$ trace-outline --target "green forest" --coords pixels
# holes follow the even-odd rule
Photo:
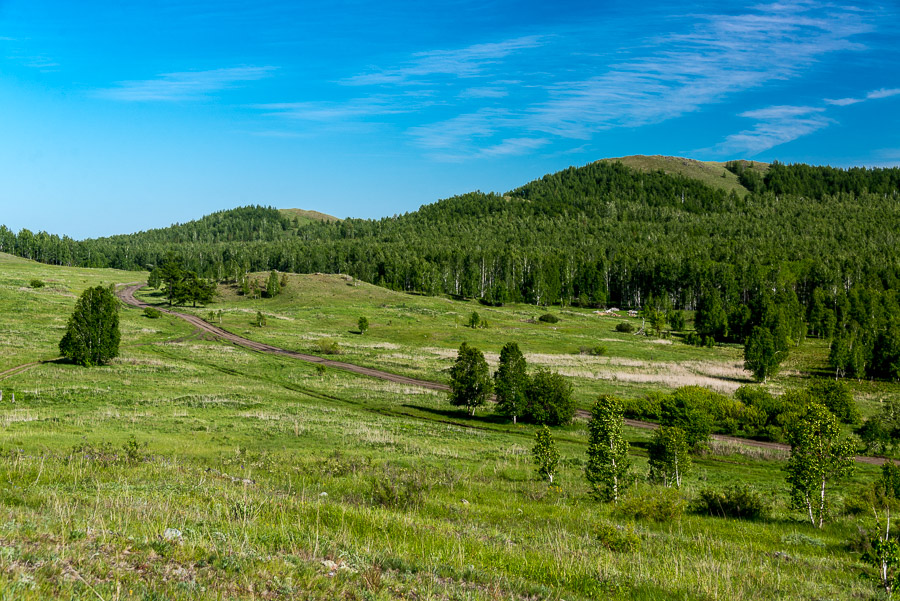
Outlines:
[[[188,223],[134,234],[79,241],[42,232],[0,230],[0,251],[56,265],[154,270],[174,261],[194,277],[244,284],[247,272],[343,273],[393,290],[480,299],[485,305],[520,301],[537,305],[611,306],[694,311],[697,340],[745,342],[757,326],[770,331],[778,348],[800,343],[808,335],[832,340],[830,363],[836,377],[900,379],[900,265],[898,261],[900,222],[900,170],[731,162],[726,167],[738,177],[746,193],[728,192],[692,178],[655,171],[641,171],[605,160],[547,175],[504,194],[472,192],[426,205],[414,212],[376,220],[298,221],[270,207],[254,206],[219,212]]]

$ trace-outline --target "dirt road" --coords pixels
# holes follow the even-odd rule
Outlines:
[[[184,319],[199,329],[218,338],[255,351],[283,356],[400,384],[442,391],[449,391],[449,385],[407,377],[383,371],[297,352],[250,340],[229,332],[213,325],[195,316],[158,307],[154,307],[163,312]],[[716,441],[736,443],[753,447],[784,451],[790,451],[790,446],[780,443],[768,442],[714,434],[711,438]],[[136,299],[133,294],[146,284],[143,283],[130,283],[118,289],[117,294],[122,301],[131,306],[142,308],[151,306]],[[636,420],[625,419],[626,425],[643,429],[656,429],[658,424]],[[884,458],[878,457],[856,456],[857,462],[880,465],[886,462]],[[588,411],[578,410],[578,416],[585,418],[591,417]]]
[[[181,318],[193,325],[197,328],[218,338],[255,351],[288,357],[362,375],[407,385],[442,391],[449,391],[449,386],[439,383],[411,378],[374,369],[297,352],[250,340],[234,334],[213,325],[195,316],[159,307],[154,307],[163,312]],[[141,308],[151,306],[136,299],[133,294],[146,284],[129,284],[117,290],[118,297],[129,305]]]

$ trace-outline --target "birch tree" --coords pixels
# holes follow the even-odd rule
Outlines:
[[[791,487],[791,503],[796,509],[804,511],[812,525],[821,528],[828,514],[828,497],[829,485],[850,475],[853,468],[853,445],[841,436],[839,421],[826,407],[812,403],[803,415],[799,416],[787,430],[787,437],[791,447],[791,453],[786,469],[788,483]]]
[[[653,439],[648,449],[649,478],[651,482],[661,483],[666,487],[680,488],[684,475],[688,473],[691,467],[690,448],[685,433],[681,428],[674,426],[662,426],[655,431]]]
[[[630,482],[629,471],[631,466],[628,456],[629,443],[622,437],[622,427],[624,423],[623,411],[620,400],[610,395],[601,395],[592,408],[591,419],[588,425],[589,437],[587,453],[588,457],[585,473],[586,478],[599,498],[617,503],[620,495]]]

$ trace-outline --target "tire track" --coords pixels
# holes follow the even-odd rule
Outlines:
[[[447,392],[450,387],[445,384],[403,376],[375,369],[323,358],[318,356],[292,351],[244,338],[213,325],[196,316],[158,307],[153,307],[164,313],[178,317],[192,324],[198,329],[210,334],[217,338],[254,351],[281,356],[325,366],[344,371],[400,384]],[[735,443],[758,448],[790,452],[790,446],[786,444],[748,439],[723,435],[714,434],[710,437],[715,441]],[[135,292],[146,285],[144,283],[128,283],[117,289],[117,294],[122,301],[133,307],[142,308],[151,306],[135,298]],[[657,429],[658,424],[636,420],[626,419],[625,424],[632,427],[643,429]],[[880,457],[856,456],[857,462],[881,466],[887,459]],[[590,419],[590,412],[578,409],[577,416]]]

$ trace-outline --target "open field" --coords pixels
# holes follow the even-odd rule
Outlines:
[[[669,390],[688,385],[698,385],[727,394],[754,381],[743,367],[743,348],[739,345],[718,345],[713,349],[692,347],[681,342],[680,335],[659,338],[616,332],[616,324],[629,321],[638,330],[643,322],[621,310],[618,317],[597,315],[593,310],[569,307],[542,308],[529,305],[512,304],[501,307],[487,307],[473,301],[421,296],[388,290],[342,275],[288,275],[285,290],[274,299],[240,297],[235,286],[220,286],[217,301],[204,308],[179,307],[178,311],[193,314],[240,336],[303,353],[320,354],[319,341],[336,340],[342,353],[336,359],[417,378],[444,383],[462,341],[481,349],[491,367],[496,367],[501,347],[507,342],[517,342],[532,367],[546,367],[572,378],[580,408],[588,409],[598,394],[608,393],[626,397],[640,396],[654,390]],[[765,385],[774,392],[805,385],[810,374],[827,377],[828,342],[808,338],[784,363],[781,374]],[[896,385],[882,382],[849,382],[856,392],[863,415],[873,414],[886,396],[897,393]],[[161,292],[144,288],[136,297],[151,304],[165,304]],[[489,327],[473,329],[465,325],[473,311],[488,321]],[[358,333],[357,320],[364,315],[371,325],[365,336]],[[555,324],[539,322],[537,318],[548,311],[561,319]],[[606,353],[600,357],[580,352],[601,345]],[[266,316],[266,327],[254,326],[257,311]],[[253,276],[264,284],[266,272]]]
[[[187,324],[173,318],[148,319],[138,310],[122,308],[122,353],[108,366],[86,369],[56,361],[40,364],[1,379],[0,434],[0,592],[8,599],[393,599],[772,599],[873,598],[874,585],[858,577],[862,566],[846,544],[868,520],[842,514],[820,531],[807,526],[787,505],[782,454],[722,443],[698,459],[682,493],[690,499],[703,487],[746,481],[774,501],[770,517],[755,523],[691,515],[664,522],[640,519],[591,499],[582,476],[586,436],[583,423],[553,430],[563,458],[557,487],[534,480],[529,455],[535,428],[510,424],[483,413],[471,419],[448,405],[444,394],[334,371],[198,338]],[[682,384],[676,378],[702,376],[725,382],[743,378],[736,348],[701,349],[614,333],[615,320],[578,310],[551,310],[562,318],[558,324],[530,323],[543,311],[525,306],[490,308],[467,302],[403,295],[334,276],[297,276],[281,297],[251,301],[229,295],[197,314],[223,310],[223,327],[251,338],[309,352],[318,338],[333,337],[347,352],[338,359],[439,380],[464,339],[487,351],[492,362],[504,341],[517,340],[533,365],[547,365],[574,376],[582,405],[601,390],[629,395]],[[139,281],[144,274],[55,268],[1,256],[3,307],[22,307],[3,327],[16,328],[28,346],[3,349],[4,367],[51,357],[77,293],[89,284]],[[633,529],[637,542],[630,551],[611,551],[597,536],[605,523]],[[628,429],[636,474],[646,475],[646,431]],[[859,466],[853,480],[836,490],[842,498],[876,473],[872,466]],[[491,322],[487,330],[473,330],[462,325],[473,309]],[[26,289],[33,276],[54,280],[59,292]],[[605,358],[576,354],[579,345],[606,345]],[[813,343],[797,355],[795,370],[819,356]],[[367,315],[372,327],[365,335],[354,334],[358,316]],[[258,309],[269,317],[263,329],[249,325]],[[894,392],[886,383],[871,391],[873,397]],[[798,377],[789,373],[773,385],[784,387]]]

